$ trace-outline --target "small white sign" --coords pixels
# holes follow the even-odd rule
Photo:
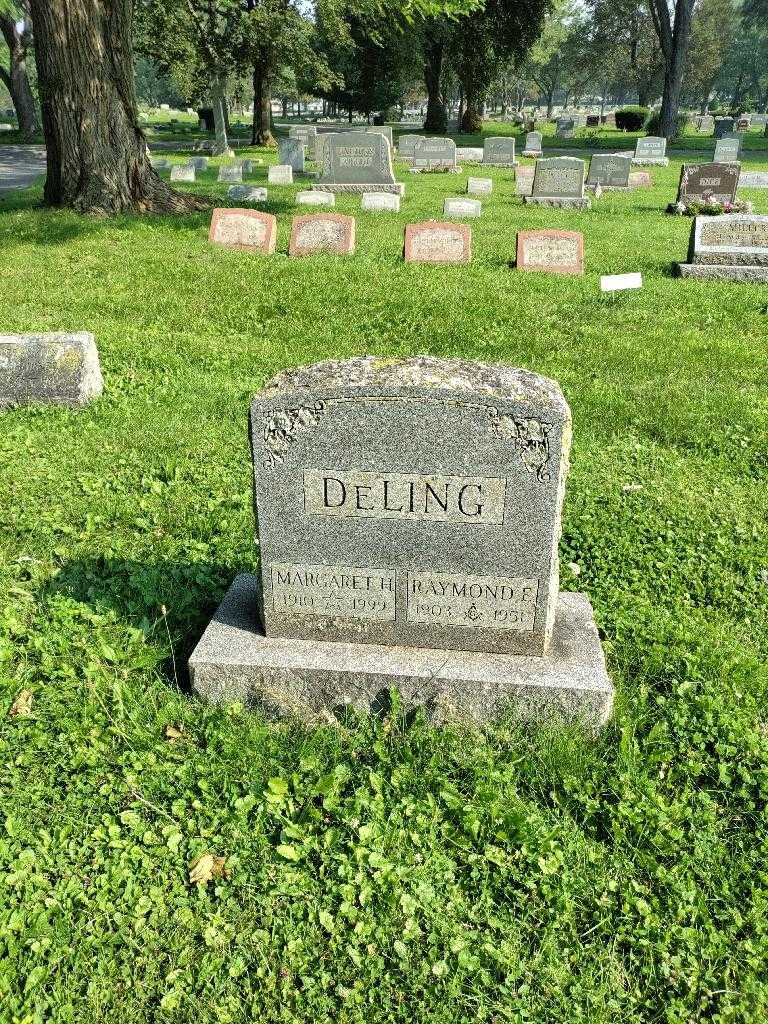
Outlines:
[[[633,289],[642,288],[642,277],[641,273],[627,273],[616,275],[603,275],[600,279],[600,287],[602,292],[613,292],[628,289]]]

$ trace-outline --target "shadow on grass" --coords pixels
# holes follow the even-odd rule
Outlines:
[[[153,563],[127,559],[98,557],[90,559],[76,559],[66,563],[44,591],[43,598],[63,594],[89,607],[97,614],[115,614],[122,624],[144,631],[149,643],[167,647],[170,641],[171,651],[164,659],[160,658],[155,667],[169,683],[175,682],[185,693],[191,690],[187,662],[227,588],[242,567],[202,561],[161,561]]]

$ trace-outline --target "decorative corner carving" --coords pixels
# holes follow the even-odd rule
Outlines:
[[[275,411],[270,419],[266,422],[264,430],[264,439],[266,450],[264,465],[270,468],[283,462],[285,455],[296,439],[297,434],[318,424],[325,411],[325,403],[319,402],[313,405]]]
[[[547,466],[550,456],[548,436],[553,425],[534,418],[515,418],[508,414],[500,413],[498,409],[492,407],[489,411],[492,428],[497,435],[512,442],[513,449],[518,453],[523,464],[529,473],[535,473],[539,482],[546,482],[551,478]]]

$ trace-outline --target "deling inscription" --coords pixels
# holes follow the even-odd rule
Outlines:
[[[395,621],[395,571],[342,566],[308,565],[294,565],[286,563],[274,563],[271,567],[272,602],[275,613],[386,621]]]
[[[304,475],[304,503],[307,514],[333,517],[397,519],[475,524],[502,525],[504,520],[506,480],[502,478],[490,478],[388,473],[384,474],[358,471],[341,471],[305,470]]]
[[[408,571],[406,575],[406,621],[421,624],[529,632],[533,630],[537,603],[539,580],[529,578],[478,576],[463,576],[455,574]],[[275,612],[282,614],[395,622],[396,618],[396,570],[353,567],[276,563],[271,566],[272,602]]]

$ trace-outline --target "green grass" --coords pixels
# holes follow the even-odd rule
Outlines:
[[[363,214],[358,199],[339,197],[336,209],[357,215],[356,256],[290,259],[285,255],[295,187],[271,187],[268,208],[279,217],[278,252],[269,258],[211,248],[206,217],[92,220],[38,208],[39,190],[0,201],[0,305],[3,331],[92,330],[97,336],[106,382],[105,396],[80,412],[29,407],[0,415],[0,1013],[3,1024],[188,1024],[271,1022],[569,1024],[760,1022],[768,1016],[767,724],[765,659],[768,654],[768,419],[765,287],[673,280],[669,265],[686,254],[690,221],[662,214],[675,193],[680,161],[667,170],[653,169],[654,187],[625,196],[606,193],[587,214],[523,207],[508,170],[491,170],[495,188],[473,225],[474,259],[469,267],[405,266],[400,255],[405,222],[441,216],[443,196],[460,193],[467,176],[409,176],[401,215]],[[618,698],[614,720],[598,739],[499,727],[485,737],[431,728],[400,713],[313,731],[267,724],[250,711],[204,707],[187,693],[186,658],[233,575],[256,566],[246,422],[249,397],[285,366],[364,353],[457,356],[524,366],[560,380],[574,413],[574,440],[560,555],[564,589],[584,589],[593,600]],[[584,231],[587,272],[581,279],[510,270],[517,229],[555,225]],[[199,887],[188,883],[188,862],[207,851],[225,857],[229,877]],[[598,275],[640,270],[645,288],[612,298],[599,295]],[[33,691],[33,718],[7,716],[11,702],[24,687]],[[223,201],[213,168],[194,189]],[[165,738],[168,723],[185,725],[180,743]],[[757,211],[768,211],[768,192],[754,192]]]

